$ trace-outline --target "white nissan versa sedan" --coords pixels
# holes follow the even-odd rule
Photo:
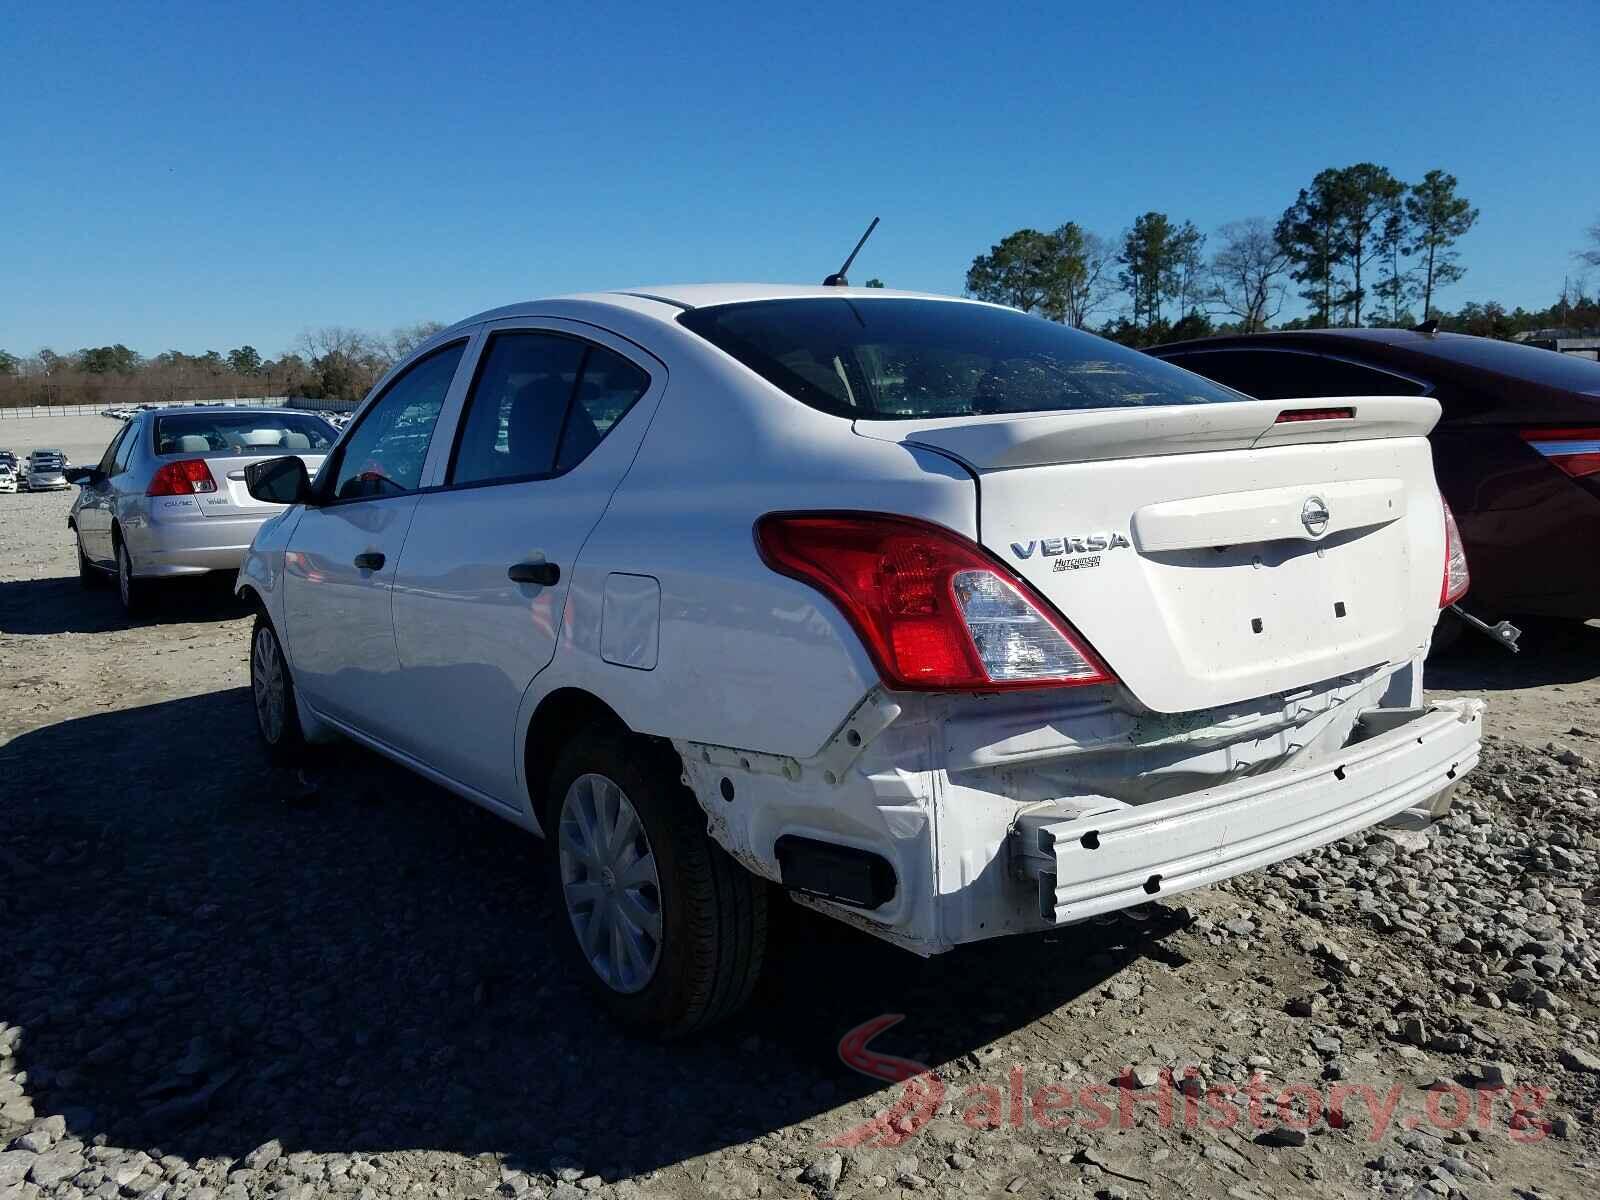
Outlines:
[[[292,506],[260,528],[237,586],[260,609],[249,660],[260,733],[276,756],[339,733],[554,841],[552,885],[573,930],[570,945],[619,1019],[671,1035],[707,1026],[746,999],[761,967],[770,886],[921,955],[996,935],[1048,929],[1255,869],[1411,809],[1435,815],[1478,756],[1481,702],[1424,700],[1421,659],[1440,608],[1466,589],[1467,565],[1435,484],[1426,437],[1439,412],[1428,397],[1259,402],[1112,343],[1001,306],[873,289],[711,285],[574,296],[491,310],[437,335],[382,380],[311,482],[298,456],[249,467],[253,495]]]

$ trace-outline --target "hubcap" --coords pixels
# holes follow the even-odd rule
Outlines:
[[[656,859],[636,810],[621,789],[604,775],[584,774],[571,784],[563,801],[558,832],[558,848],[563,891],[568,914],[584,954],[599,977],[611,988],[622,993],[638,992],[650,983],[660,958],[662,931],[660,888]]]
[[[262,629],[256,638],[252,658],[252,685],[258,721],[263,735],[269,743],[276,745],[283,732],[286,684],[281,655],[274,636],[269,630]]]

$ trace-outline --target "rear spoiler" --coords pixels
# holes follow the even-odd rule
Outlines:
[[[906,420],[858,420],[854,427],[862,436],[937,449],[980,471],[1288,445],[1427,436],[1440,416],[1440,405],[1430,397],[1377,397],[1251,400],[1207,404],[1154,406]]]

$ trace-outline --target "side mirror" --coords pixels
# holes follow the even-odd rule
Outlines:
[[[64,476],[69,483],[82,487],[98,485],[106,479],[106,474],[97,468],[85,467],[69,468],[64,472]]]
[[[304,463],[298,456],[287,456],[251,464],[245,467],[247,490],[252,497],[265,503],[288,505],[307,503],[311,498],[310,480]]]

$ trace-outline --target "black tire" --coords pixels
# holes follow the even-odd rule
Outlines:
[[[117,558],[117,581],[119,598],[126,614],[130,618],[139,616],[146,610],[150,584],[134,576],[132,559],[124,541],[119,537],[116,541],[115,549]]]
[[[269,759],[276,765],[287,766],[304,762],[308,754],[308,747],[299,718],[290,669],[275,631],[268,619],[258,613],[252,632],[250,655],[251,691],[258,735]],[[274,662],[279,673],[278,705],[274,719],[271,674]]]
[[[108,585],[109,581],[105,572],[91,563],[83,551],[80,532],[75,531],[75,538],[80,586],[87,590],[102,590]]]
[[[622,733],[595,730],[579,733],[561,754],[551,778],[544,812],[550,845],[549,880],[559,922],[566,930],[558,939],[612,1017],[626,1027],[670,1039],[695,1034],[730,1016],[747,1002],[761,973],[767,937],[767,884],[738,865],[706,832],[705,817],[692,794],[682,785],[676,756],[643,739]],[[616,785],[634,808],[656,862],[661,933],[658,954],[648,983],[636,991],[620,991],[603,978],[580,943],[575,918],[569,910],[563,876],[563,822],[572,785],[585,775],[598,775]]]

